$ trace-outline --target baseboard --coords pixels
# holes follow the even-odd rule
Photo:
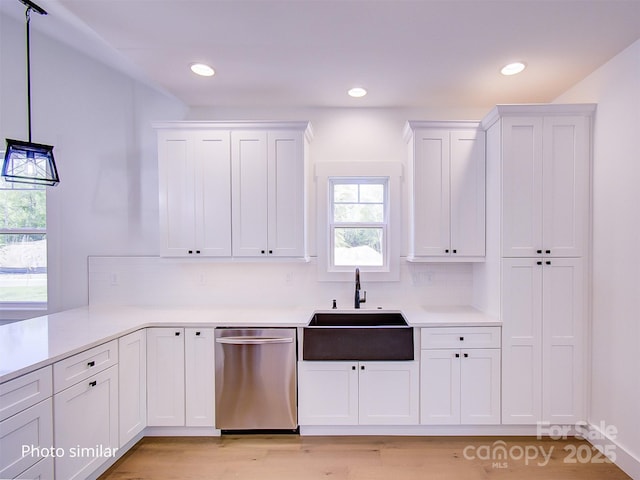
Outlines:
[[[603,430],[600,425],[588,424],[588,430],[585,436],[587,441],[602,453],[633,479],[640,480],[640,459],[630,452],[622,445],[618,443],[616,439],[608,432]]]
[[[213,427],[181,427],[177,426],[173,427],[169,426],[154,426],[152,427],[146,427],[143,432],[144,436],[150,437],[163,436],[181,437],[188,436],[221,436],[221,431]]]
[[[300,426],[300,436],[316,436],[333,435],[340,436],[349,435],[364,436],[368,435],[409,436],[536,436],[538,432],[536,425],[478,425],[474,426],[462,425],[445,425],[441,426],[423,425],[391,426],[378,426],[357,425],[353,426]]]

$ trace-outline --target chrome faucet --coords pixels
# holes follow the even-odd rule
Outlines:
[[[362,292],[362,298],[361,296],[360,273],[359,268],[356,268],[355,273],[355,293],[354,308],[359,310],[360,304],[366,302],[366,291]]]

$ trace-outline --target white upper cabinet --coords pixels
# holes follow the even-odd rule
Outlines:
[[[299,128],[283,130],[274,129],[232,132],[232,186],[233,256],[244,257],[304,257],[306,253],[305,222],[306,200],[305,202],[307,124],[300,124]]]
[[[415,261],[435,261],[439,260],[460,261],[480,261],[485,254],[485,135],[476,122],[408,122],[404,133],[409,144],[410,194],[410,247],[409,258]]]
[[[501,113],[502,159],[502,257],[532,257],[541,255],[559,257],[579,257],[585,255],[585,243],[588,235],[590,138],[590,112],[587,108],[583,114],[567,113],[558,108],[540,112],[523,106],[519,112],[497,106]]]
[[[159,177],[161,256],[231,256],[231,187],[230,140],[228,130],[214,130],[171,128],[158,130]]]
[[[312,134],[308,122],[171,122],[154,125],[158,131],[159,181],[161,255],[171,257],[303,257],[306,253],[306,146]]]

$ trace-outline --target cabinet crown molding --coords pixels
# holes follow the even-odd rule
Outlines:
[[[494,124],[500,117],[514,115],[540,116],[559,115],[591,115],[596,111],[597,105],[593,103],[585,103],[583,104],[515,104],[497,105],[481,120],[481,126],[485,131]]]
[[[443,128],[452,130],[455,129],[476,129],[480,127],[480,122],[478,121],[465,120],[443,121],[424,121],[410,120],[407,121],[403,130],[403,138],[406,142],[410,141],[414,131],[421,128]]]
[[[156,122],[152,123],[152,127],[157,130],[167,129],[212,130],[225,130],[229,129],[238,130],[293,130],[304,131],[307,140],[311,141],[313,137],[313,130],[310,121],[169,121],[167,122]]]

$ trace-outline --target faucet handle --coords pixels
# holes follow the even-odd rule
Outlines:
[[[363,291],[362,293],[362,297],[360,299],[360,303],[366,303],[366,291]]]

